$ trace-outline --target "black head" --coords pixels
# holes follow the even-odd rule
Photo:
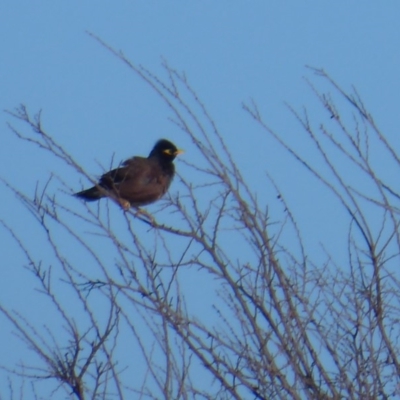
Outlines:
[[[173,143],[165,139],[159,139],[161,140],[157,141],[149,155],[149,159],[151,157],[156,157],[162,160],[172,162],[177,155],[183,153],[183,151],[178,149],[177,148]]]

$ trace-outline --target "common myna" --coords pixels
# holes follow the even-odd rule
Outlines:
[[[167,191],[172,181],[175,171],[173,161],[178,154],[183,152],[177,149],[175,145],[166,139],[160,139],[155,145],[147,158],[135,156],[122,163],[121,166],[102,175],[97,185],[77,193],[74,195],[88,201],[95,201],[105,197],[110,197],[119,203],[124,210],[128,210],[131,207],[138,207],[152,203],[161,198]]]

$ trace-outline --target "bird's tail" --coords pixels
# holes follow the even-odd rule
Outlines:
[[[98,200],[103,197],[104,197],[104,193],[99,187],[95,186],[93,187],[74,194],[74,196],[80,197],[86,201],[93,201]]]

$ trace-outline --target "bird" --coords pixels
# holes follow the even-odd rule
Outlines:
[[[131,207],[138,208],[142,206],[150,204],[158,200],[167,192],[175,174],[175,167],[173,163],[175,157],[184,152],[176,147],[173,143],[165,139],[160,139],[156,143],[147,158],[143,157],[135,156],[123,162],[121,166],[103,174],[96,185],[88,189],[75,193],[74,195],[86,201],[95,201],[105,197],[113,198],[121,207],[124,211],[128,211]]]

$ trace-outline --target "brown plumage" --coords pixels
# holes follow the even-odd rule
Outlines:
[[[173,161],[178,154],[183,153],[174,144],[167,140],[161,139],[155,145],[147,158],[139,157],[133,157],[123,162],[121,167],[112,170],[102,175],[97,185],[77,193],[74,195],[88,201],[93,201],[98,200],[104,197],[110,197],[117,201],[125,211],[132,207],[138,207],[152,203],[161,198],[167,191],[172,181],[175,171]]]

